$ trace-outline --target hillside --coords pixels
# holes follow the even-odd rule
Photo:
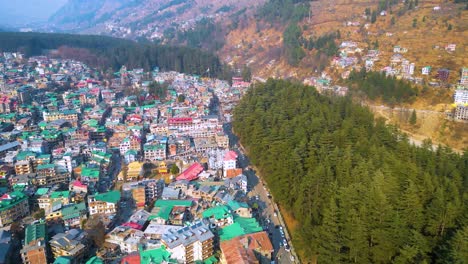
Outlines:
[[[83,61],[91,66],[99,68],[104,71],[111,70],[118,70],[124,65],[130,68],[142,68],[148,71],[158,67],[164,71],[175,71],[201,75],[206,74],[206,70],[209,69],[212,76],[227,80],[230,79],[229,73],[216,55],[193,48],[160,45],[147,43],[143,44],[134,41],[103,36],[39,33],[32,33],[0,32],[0,52],[8,51],[13,52],[19,51],[28,56],[40,55],[48,53],[53,56]]]
[[[50,24],[47,30],[71,31],[76,32],[111,35],[116,37],[154,39],[160,39],[175,32],[183,32],[194,28],[198,22],[204,18],[212,20],[223,27],[228,27],[232,21],[255,10],[256,6],[262,4],[264,0],[258,1],[238,0],[224,0],[220,1],[208,0],[99,0],[69,0],[65,6],[50,18]]]
[[[466,231],[465,213],[468,153],[459,156],[446,147],[433,151],[428,143],[418,148],[408,142],[408,138],[392,126],[387,126],[381,119],[376,119],[368,109],[352,103],[349,98],[327,97],[318,94],[314,88],[290,82],[271,79],[249,91],[235,110],[233,127],[247,151],[252,162],[258,169],[267,183],[277,203],[294,219],[297,226],[293,231],[293,241],[303,263],[310,263],[317,259],[319,263],[463,263],[465,255],[457,249],[459,241],[454,238]]]

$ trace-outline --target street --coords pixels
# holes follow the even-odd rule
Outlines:
[[[276,263],[283,263],[287,264],[292,263],[299,263],[299,262],[292,246],[290,237],[280,218],[280,213],[274,203],[267,186],[266,185],[253,169],[249,168],[250,162],[248,158],[240,147],[238,147],[238,140],[234,134],[233,136],[231,125],[227,123],[224,128],[227,135],[229,136],[231,147],[238,155],[238,165],[243,169],[244,173],[247,177],[249,191],[248,196],[258,204],[261,215],[259,219],[260,224],[266,227],[266,231],[270,234],[270,238],[274,248],[274,252],[273,255]]]

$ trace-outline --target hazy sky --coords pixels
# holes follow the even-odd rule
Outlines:
[[[68,0],[0,0],[0,25],[22,25],[26,23],[31,23],[39,21],[45,21]]]

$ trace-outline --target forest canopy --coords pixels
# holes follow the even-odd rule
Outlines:
[[[248,92],[235,110],[233,127],[254,164],[270,188],[277,203],[291,214],[299,225],[293,235],[293,242],[304,263],[316,257],[319,263],[463,263],[467,259],[467,220],[468,152],[460,155],[445,147],[433,148],[429,141],[419,148],[409,143],[407,136],[380,119],[376,119],[368,109],[353,103],[350,98],[327,97],[318,94],[314,88],[281,80],[269,80],[264,84],[257,85]]]
[[[67,54],[74,59],[79,59],[91,66],[95,67],[119,69],[123,64],[130,68],[143,68],[149,70],[158,66],[161,70],[168,71],[172,70],[185,73],[197,74],[201,75],[209,73],[212,76],[224,79],[229,79],[228,69],[222,64],[217,56],[194,48],[181,47],[158,45],[150,43],[138,43],[133,41],[103,36],[38,33],[0,32],[0,51],[18,51],[22,52],[27,56],[41,55],[48,51],[68,47]]]

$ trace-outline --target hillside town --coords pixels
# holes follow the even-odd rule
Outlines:
[[[97,71],[78,61],[45,57],[24,58],[21,53],[2,53],[0,57],[0,141],[0,235],[0,263],[18,262],[35,264],[54,263],[268,263],[282,259],[290,263],[295,260],[284,223],[265,185],[257,184],[258,192],[254,191],[252,181],[255,176],[226,126],[231,119],[233,108],[251,84],[240,78],[233,78],[232,84],[205,76],[195,76],[172,72],[161,72],[157,68],[150,72],[122,67],[118,72],[108,74]]]

